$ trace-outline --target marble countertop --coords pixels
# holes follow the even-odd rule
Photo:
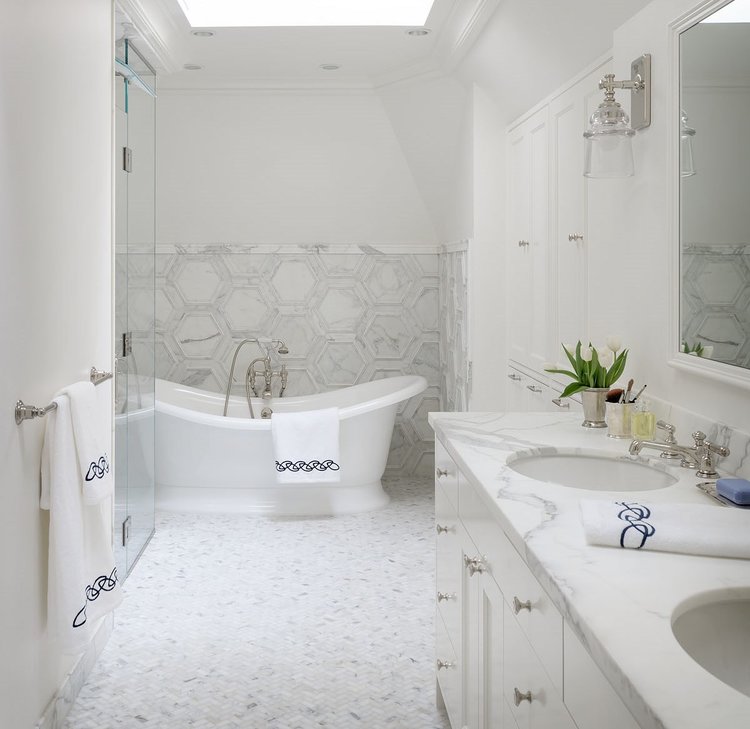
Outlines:
[[[505,465],[510,454],[547,447],[626,454],[630,441],[607,438],[606,430],[582,429],[580,413],[431,413],[429,422],[467,479],[473,484],[510,539],[643,729],[704,729],[710,725],[730,729],[750,727],[750,699],[708,673],[681,648],[670,629],[672,614],[686,601],[701,593],[717,591],[716,597],[736,595],[738,590],[750,594],[750,560],[745,560],[589,546],[586,542],[578,504],[581,499],[637,500],[646,503],[692,503],[723,508],[694,487],[699,479],[688,468],[668,467],[679,480],[668,488],[623,493],[574,489],[522,476]],[[641,455],[659,463],[657,451],[643,451]]]

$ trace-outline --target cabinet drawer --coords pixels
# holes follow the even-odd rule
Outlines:
[[[518,622],[558,690],[562,692],[563,683],[562,648],[562,617],[548,596],[494,519],[490,515],[472,485],[464,480],[459,496],[459,514],[464,525],[472,536],[481,555],[485,558],[487,570],[491,573],[498,584],[506,601],[516,615]]]
[[[436,551],[436,599],[437,609],[443,620],[455,649],[460,653],[461,614],[462,555],[460,529],[455,509],[450,503],[444,490],[440,484],[436,483],[435,492],[436,533],[435,537]]]
[[[504,621],[504,668],[503,691],[512,714],[519,729],[576,729],[575,725],[563,703],[561,697],[543,667],[516,620],[510,607],[506,603]]]
[[[439,689],[452,727],[460,727],[462,712],[462,675],[457,652],[455,651],[441,617],[437,614],[436,619],[436,672]]]
[[[564,627],[564,702],[575,721],[579,729],[601,729],[601,716],[607,716],[607,729],[639,729],[637,723],[577,637],[566,623]]]
[[[436,484],[442,486],[449,501],[452,505],[454,509],[458,508],[459,471],[456,465],[440,441],[436,439],[435,444],[435,448]]]

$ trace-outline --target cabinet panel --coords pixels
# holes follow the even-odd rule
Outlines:
[[[461,652],[461,574],[462,566],[461,557],[460,528],[455,509],[440,484],[436,483],[435,490],[436,532],[436,603],[438,612],[444,622],[450,639],[457,654]]]
[[[448,635],[447,630],[439,615],[436,618],[436,653],[437,681],[444,705],[450,721],[451,727],[461,727],[461,683],[462,677],[461,664]]]
[[[570,627],[565,623],[564,634],[564,677],[565,683],[564,700],[579,729],[599,729],[602,725],[602,717],[606,717],[607,729],[638,729],[637,723]]]
[[[506,605],[503,625],[504,635],[504,671],[503,690],[519,729],[575,729],[575,725],[562,702],[560,697],[516,621],[510,608]]]
[[[436,439],[435,446],[436,482],[440,484],[454,509],[458,508],[458,488],[459,472],[456,465],[441,442]]]

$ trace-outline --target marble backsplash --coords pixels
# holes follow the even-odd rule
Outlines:
[[[130,277],[129,326],[137,346],[153,325],[156,331],[156,377],[217,392],[225,391],[232,356],[237,343],[245,337],[283,339],[290,351],[282,358],[289,371],[288,395],[309,394],[400,374],[421,374],[429,381],[427,391],[401,405],[393,435],[387,474],[429,475],[433,469],[433,434],[427,423],[427,412],[441,408],[441,368],[439,348],[439,315],[440,255],[436,246],[265,246],[219,244],[199,246],[157,245],[155,306],[145,277],[142,293],[137,289],[138,275],[149,267],[153,254],[130,247],[127,264]],[[243,373],[252,355],[247,346],[238,363]],[[236,384],[234,393],[244,392],[243,384]]]

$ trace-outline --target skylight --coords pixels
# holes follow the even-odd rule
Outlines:
[[[746,23],[750,22],[750,0],[734,0],[703,20],[704,23]]]
[[[192,27],[262,27],[285,26],[290,27],[313,26],[421,26],[425,24],[434,0],[177,0]]]

